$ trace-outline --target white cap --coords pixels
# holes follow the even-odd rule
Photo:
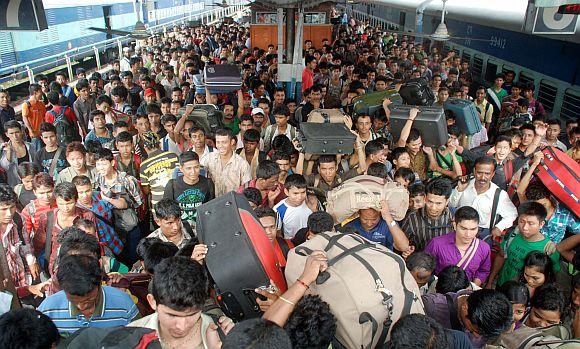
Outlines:
[[[263,109],[258,107],[252,109],[251,114],[252,116],[256,114],[260,113],[264,115],[265,115],[265,113]]]

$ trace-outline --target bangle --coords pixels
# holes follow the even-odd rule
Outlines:
[[[295,303],[290,301],[290,300],[287,299],[282,296],[280,296],[277,298],[293,306],[295,306]]]
[[[296,281],[307,289],[309,289],[309,285],[306,284],[306,283],[299,279],[296,280]]]

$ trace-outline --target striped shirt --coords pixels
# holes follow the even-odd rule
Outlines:
[[[452,215],[448,208],[446,208],[442,215],[435,219],[428,217],[425,211],[425,207],[418,210],[411,212],[402,225],[402,229],[406,234],[411,242],[416,248],[417,251],[422,251],[430,240],[435,237],[450,233],[453,229],[452,224]]]
[[[132,300],[129,295],[113,287],[106,286],[102,286],[93,315],[87,319],[78,309],[78,308],[69,302],[64,291],[61,291],[45,299],[38,308],[39,311],[51,318],[51,319],[57,327],[61,335],[69,335],[82,328],[91,327],[97,327],[101,328],[119,326],[126,326],[139,316],[138,308]]]
[[[230,191],[238,189],[243,184],[251,180],[251,168],[247,161],[238,154],[233,153],[226,163],[222,164],[219,152],[215,151],[205,155],[200,159],[200,163],[207,171],[208,176],[214,181],[215,187],[215,196],[218,197]]]
[[[178,157],[175,153],[165,152],[157,150],[149,154],[148,158],[141,163],[140,170],[141,186],[149,186],[151,193],[151,202],[153,206],[163,198],[165,187],[172,177],[173,172],[179,161]]]

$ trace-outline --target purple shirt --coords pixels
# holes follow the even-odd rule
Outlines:
[[[452,265],[456,265],[462,258],[461,254],[455,244],[455,232],[433,238],[427,245],[424,251],[435,256],[437,263],[436,262],[435,274],[437,275],[446,267]],[[477,278],[484,283],[489,275],[491,266],[490,253],[490,248],[488,244],[476,238],[470,246],[467,253],[474,254],[468,264],[466,259],[458,266],[465,270],[470,282]],[[474,250],[475,245],[477,240],[479,240],[479,246]]]

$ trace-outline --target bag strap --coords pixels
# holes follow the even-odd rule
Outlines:
[[[55,175],[53,175],[57,165],[58,161],[59,158],[62,153],[63,149],[62,147],[58,147],[58,148],[51,162],[49,169],[49,175],[53,176]]]
[[[320,183],[320,175],[316,174],[318,175],[315,175],[314,180],[314,187],[317,188],[319,183]]]
[[[45,259],[47,262],[47,266],[50,261],[50,257],[52,250],[52,235],[54,227],[55,219],[54,211],[50,209],[47,213],[46,237],[45,240]]]
[[[94,216],[101,221],[109,226],[109,227],[114,228],[115,226],[113,222],[109,220],[97,213],[93,211],[90,212],[93,212]]]
[[[291,249],[291,248],[288,243],[287,240],[281,237],[276,237],[277,242],[281,249],[284,258],[287,258],[288,254]]]
[[[495,189],[494,197],[492,207],[489,230],[493,229],[494,226],[496,222],[497,211],[499,202],[499,198],[501,193],[501,189],[499,187]]]
[[[457,308],[453,301],[453,300],[450,294],[445,294],[446,299],[449,313],[449,317],[452,328],[452,329],[461,331],[461,325],[458,319]]]
[[[22,244],[25,245],[25,243],[23,235],[23,223],[21,215],[18,213],[17,213],[13,215],[13,220],[14,224],[16,227],[19,239]]]
[[[480,241],[480,240],[476,238],[470,246],[464,255],[456,264],[456,266],[466,269],[473,259],[479,247]],[[466,267],[462,267],[463,264]]]

